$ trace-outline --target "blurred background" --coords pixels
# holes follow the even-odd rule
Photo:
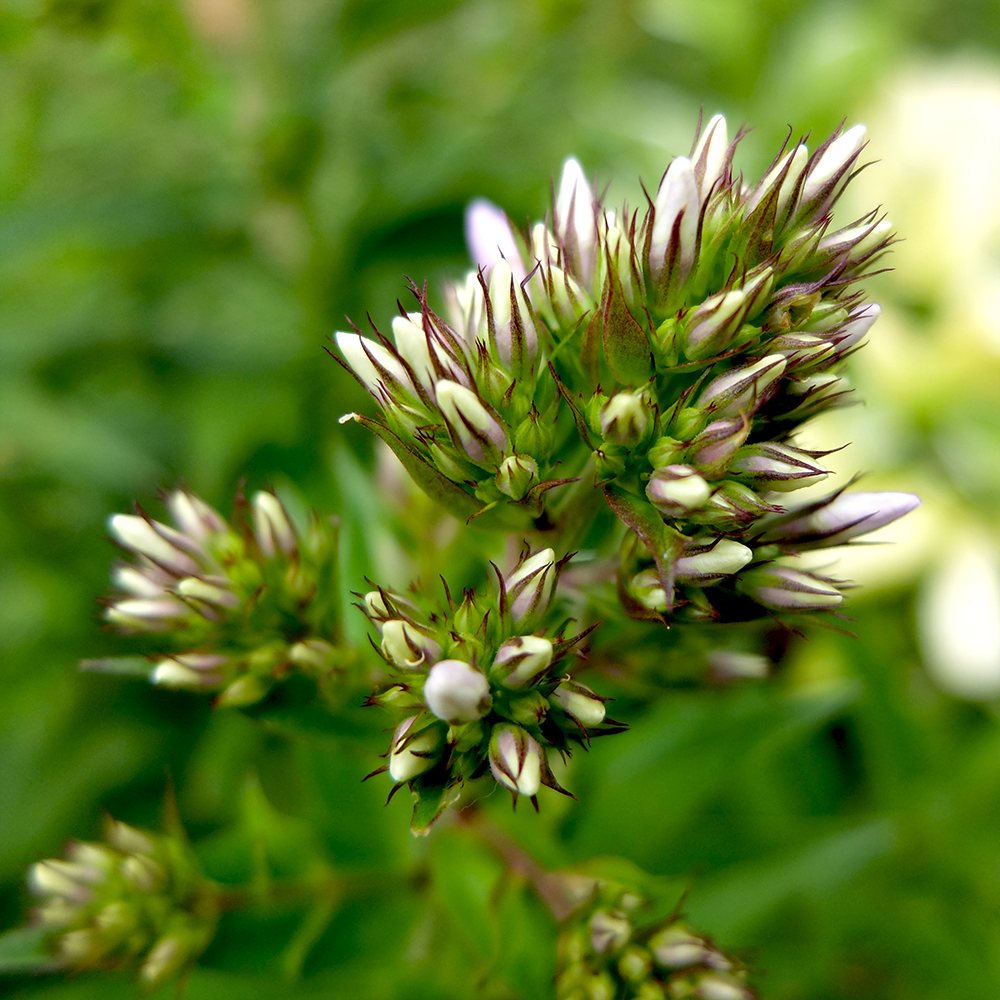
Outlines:
[[[853,444],[837,456],[842,477],[870,471],[862,488],[917,491],[924,506],[882,535],[894,544],[850,550],[836,570],[864,584],[850,606],[857,638],[822,631],[791,647],[771,679],[738,692],[679,690],[632,714],[633,733],[573,764],[581,805],[546,802],[542,815],[496,813],[547,864],[562,866],[597,853],[621,854],[653,873],[686,877],[691,921],[754,961],[762,994],[772,1000],[996,998],[1000,991],[1000,23],[996,0],[422,0],[5,0],[0,6],[0,754],[0,928],[22,919],[24,867],[75,837],[95,837],[104,813],[154,825],[169,772],[181,788],[181,813],[212,867],[235,817],[273,827],[291,844],[304,816],[336,864],[365,868],[447,856],[467,878],[441,876],[436,926],[457,928],[444,951],[428,950],[414,895],[354,904],[336,915],[306,964],[290,970],[275,924],[229,927],[190,982],[188,997],[470,997],[470,968],[486,996],[543,996],[553,960],[529,904],[512,911],[525,952],[514,963],[479,953],[462,925],[498,878],[493,861],[448,830],[437,848],[408,838],[403,796],[383,810],[380,790],[357,784],[371,758],[343,748],[303,751],[234,713],[212,716],[199,698],[75,670],[78,658],[114,652],[98,606],[114,551],[104,534],[105,517],[136,502],[159,514],[158,491],[183,482],[228,513],[236,485],[295,484],[308,503],[343,514],[355,588],[380,560],[372,442],[336,417],[371,406],[322,348],[347,315],[387,325],[409,277],[434,284],[465,270],[462,209],[477,194],[503,205],[515,221],[541,216],[564,157],[573,152],[616,200],[636,204],[674,155],[688,153],[699,108],[751,126],[736,165],[756,179],[790,129],[822,139],[844,119],[869,125],[871,165],[851,187],[838,216],[843,224],[881,204],[903,240],[868,292],[885,310],[850,374],[866,404],[823,418],[809,440]],[[125,978],[9,979],[10,996],[132,997]]]

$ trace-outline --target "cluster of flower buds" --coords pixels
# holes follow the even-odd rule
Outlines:
[[[348,366],[380,403],[385,422],[349,414],[385,438],[423,489],[465,517],[493,510],[582,533],[578,520],[595,517],[582,492],[554,490],[569,478],[592,478],[628,529],[620,589],[625,609],[641,617],[673,617],[677,608],[702,617],[720,612],[704,591],[720,582],[764,611],[829,609],[841,600],[839,589],[792,566],[759,569],[794,545],[835,544],[883,522],[881,501],[865,494],[857,529],[821,530],[812,542],[795,526],[773,538],[778,550],[760,546],[789,492],[820,482],[830,474],[821,454],[796,447],[793,434],[806,419],[848,401],[840,364],[860,343],[881,312],[855,288],[892,242],[891,225],[874,213],[836,229],[830,212],[855,171],[866,140],[863,126],[837,132],[811,153],[804,142],[784,146],[759,184],[748,184],[731,167],[740,136],[730,143],[726,122],[718,115],[699,130],[690,155],[672,160],[644,214],[608,210],[576,160],[566,161],[550,215],[527,233],[518,233],[501,210],[481,200],[469,207],[466,232],[478,269],[445,293],[447,319],[431,311],[425,289],[416,293],[421,309],[393,321],[393,339],[338,333],[338,345]],[[637,543],[648,549],[648,568],[632,566]]]
[[[557,561],[553,549],[525,550],[510,574],[497,573],[497,592],[487,600],[468,590],[459,604],[445,591],[445,604],[428,611],[419,597],[405,597],[380,588],[364,595],[362,608],[381,635],[380,648],[388,667],[385,681],[368,701],[392,711],[398,720],[387,755],[387,763],[372,774],[388,772],[397,789],[406,783],[417,797],[413,830],[423,833],[446,806],[454,801],[463,782],[489,774],[516,798],[526,796],[537,806],[536,796],[543,784],[563,793],[548,764],[547,750],[568,754],[572,744],[588,744],[592,737],[621,731],[622,726],[606,718],[605,699],[564,673],[567,662],[587,633],[565,638],[567,623],[549,635],[543,626],[564,561]]]
[[[49,859],[33,864],[28,877],[29,888],[40,900],[33,913],[35,923],[52,933],[47,939],[56,968],[75,971],[136,965],[141,982],[151,988],[178,976],[198,958],[214,935],[219,909],[215,886],[204,878],[183,835],[162,835],[145,832],[109,819],[104,843],[74,842],[68,845],[66,859]]]
[[[108,521],[112,536],[134,560],[115,568],[112,578],[122,593],[109,600],[104,617],[121,632],[144,634],[155,650],[149,679],[156,685],[215,693],[218,705],[247,706],[264,699],[276,682],[293,672],[309,676],[323,684],[343,670],[345,653],[340,637],[336,582],[338,545],[333,523],[314,516],[299,530],[274,493],[259,491],[249,503],[239,495],[232,525],[198,496],[179,489],[166,498],[176,528],[156,521],[141,511],[133,515],[116,514]],[[84,661],[84,668],[114,670],[118,660]]]
[[[586,904],[577,909],[564,923],[559,939],[556,978],[556,1000],[720,1000],[753,1000],[756,995],[746,984],[746,972],[742,965],[674,916],[664,921],[642,920],[649,906],[640,896],[613,883],[597,881]]]

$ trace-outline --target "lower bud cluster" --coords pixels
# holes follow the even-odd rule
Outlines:
[[[565,666],[586,633],[566,639],[562,630],[547,636],[543,625],[562,565],[551,548],[534,552],[526,550],[510,574],[497,576],[497,591],[491,599],[480,599],[470,590],[458,606],[447,593],[447,605],[431,610],[421,606],[427,602],[378,589],[363,596],[363,609],[381,634],[381,649],[388,665],[388,677],[368,701],[390,710],[400,718],[390,744],[387,764],[374,773],[387,771],[397,787],[406,783],[419,799],[413,827],[421,833],[457,795],[460,784],[489,774],[514,795],[534,799],[543,784],[563,792],[548,766],[548,749],[568,753],[572,744],[588,744],[591,737],[620,731],[623,726],[606,718],[605,698],[564,674]]]
[[[756,994],[746,985],[746,971],[738,961],[724,953],[677,918],[652,923],[641,920],[647,905],[638,895],[613,884],[597,882],[591,899],[567,920],[559,937],[556,982],[556,1000],[754,1000]]]
[[[150,678],[155,685],[215,693],[217,705],[246,706],[264,699],[278,680],[294,672],[325,682],[345,668],[345,651],[340,641],[339,610],[336,596],[337,534],[333,523],[314,516],[303,529],[296,528],[281,501],[273,493],[260,491],[248,502],[239,495],[232,524],[196,495],[179,489],[166,499],[175,527],[143,514],[113,516],[108,523],[112,536],[133,560],[114,569],[113,578],[121,592],[109,601],[104,617],[122,632],[145,635],[154,648]],[[83,661],[84,668],[116,670],[116,661]]]
[[[180,835],[161,835],[143,832],[120,822],[109,821],[104,843],[74,842],[69,845],[66,859],[48,859],[37,863],[29,870],[28,887],[41,899],[34,912],[35,923],[51,932],[48,938],[55,967],[74,971],[135,965],[142,983],[150,988],[177,977],[196,960],[214,936],[219,911],[216,887],[202,876],[188,844]]]

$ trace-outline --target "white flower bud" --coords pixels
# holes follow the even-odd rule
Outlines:
[[[596,727],[602,723],[606,715],[604,701],[591,689],[567,678],[563,680],[555,690],[552,696],[565,712],[586,728]]]
[[[429,658],[433,659],[440,654],[440,646],[434,640],[420,632],[416,627],[401,619],[391,619],[381,623],[382,639],[381,647],[384,654],[398,666],[404,668],[415,668]]]
[[[516,794],[532,797],[537,794],[541,784],[542,762],[542,750],[536,741],[522,728],[508,726],[495,729],[491,738],[489,750],[491,770],[496,781]]]
[[[177,582],[175,589],[176,594],[183,597],[192,598],[211,604],[232,609],[238,607],[241,602],[239,597],[226,587],[222,587],[207,582],[199,577],[186,577]]]
[[[412,716],[401,723],[394,733],[391,745],[388,770],[391,778],[398,783],[409,781],[433,767],[440,756],[439,752],[443,742],[443,734],[439,725],[435,725],[407,742],[407,736],[419,716]]]
[[[691,161],[685,157],[677,157],[670,164],[659,186],[654,204],[654,217],[649,256],[649,266],[654,282],[658,282],[663,272],[666,260],[670,253],[675,225],[680,217],[678,234],[680,246],[671,248],[677,255],[680,281],[686,277],[692,265],[700,210],[700,202],[697,183]]]
[[[633,596],[645,607],[651,610],[660,611],[666,610],[668,602],[666,593],[656,572],[649,570],[643,570],[631,578],[629,589]]]
[[[703,1000],[754,1000],[754,995],[737,979],[714,972],[710,972],[699,975],[696,995]]]
[[[856,313],[851,321],[846,324],[835,337],[836,350],[838,357],[841,356],[861,341],[881,314],[881,307],[877,304],[871,304]]]
[[[787,566],[775,564],[750,571],[737,579],[737,589],[764,607],[774,610],[794,612],[829,609],[843,602],[843,594],[830,583],[812,574]]]
[[[555,553],[550,547],[536,553],[523,560],[505,580],[505,588],[509,603],[510,612],[516,625],[522,625],[541,616],[547,608],[552,595],[555,582]]]
[[[594,196],[590,185],[578,160],[571,157],[564,164],[555,204],[555,228],[565,243],[574,269],[586,282],[592,276],[594,263],[594,252],[597,236],[596,229]]]
[[[159,662],[154,668],[150,676],[150,681],[155,685],[167,687],[200,687],[221,682],[222,675],[207,674],[184,665],[176,659],[169,658]]]
[[[674,570],[677,579],[686,583],[698,586],[705,586],[738,572],[753,559],[753,553],[751,549],[731,539],[721,538],[710,549],[681,557],[675,561]],[[697,545],[699,540],[692,540],[692,545]]]
[[[648,399],[644,394],[625,392],[620,392],[610,398],[600,411],[600,423],[603,436],[606,440],[629,447],[637,445],[649,429],[651,412]]]
[[[792,447],[773,443],[763,443],[742,448],[730,467],[733,473],[740,474],[751,480],[754,485],[776,491],[788,491],[812,485],[820,481],[830,474],[828,470],[812,461],[806,454]]]
[[[632,926],[626,915],[620,911],[612,911],[598,910],[592,916],[589,922],[591,944],[595,952],[599,954],[618,951],[626,945],[632,933]]]
[[[530,456],[512,455],[504,459],[497,471],[495,480],[497,487],[501,492],[515,500],[521,500],[533,485],[537,483],[539,476],[538,465]]]
[[[114,514],[109,520],[109,530],[122,545],[147,558],[178,576],[196,574],[199,570],[199,566],[190,555],[173,544],[164,537],[164,533],[178,534],[165,526],[153,524],[141,517],[134,515]]]
[[[720,417],[734,417],[741,413],[753,413],[767,400],[786,368],[786,359],[780,354],[770,354],[754,362],[733,369],[712,381],[701,394],[698,406]]]
[[[436,402],[445,420],[467,454],[477,464],[487,464],[490,460],[490,454],[507,451],[508,445],[506,433],[476,394],[471,389],[449,380],[439,380],[435,386]]]
[[[679,517],[702,506],[708,499],[711,493],[711,486],[688,465],[671,465],[655,470],[645,490],[647,498],[661,513],[674,517]]]
[[[164,630],[170,628],[170,622],[185,618],[191,613],[191,608],[183,602],[170,596],[156,599],[128,599],[116,602],[106,609],[104,616],[108,621],[123,628],[150,631]]]
[[[210,506],[198,497],[184,490],[176,490],[167,501],[167,505],[176,523],[182,532],[201,544],[213,534],[223,533],[228,529],[225,520]]]
[[[525,270],[511,226],[503,210],[484,198],[476,198],[467,206],[465,214],[465,239],[470,255],[477,267],[483,269],[488,280],[494,266],[500,258],[506,259],[519,282],[525,277]]]
[[[553,646],[551,641],[541,636],[528,635],[515,637],[506,641],[498,650],[491,673],[503,677],[502,683],[504,687],[515,689],[535,684],[547,671],[553,659]]]
[[[765,176],[755,190],[747,205],[746,216],[752,214],[762,200],[767,197],[787,164],[788,169],[779,192],[776,209],[776,217],[780,219],[794,191],[797,182],[809,159],[808,149],[805,144],[799,144],[791,151],[785,154]]]
[[[140,980],[149,985],[160,983],[181,968],[191,953],[188,946],[178,935],[170,935],[162,938],[153,946],[142,965],[139,972]]]
[[[822,506],[803,516],[788,520],[765,532],[760,540],[764,542],[780,542],[793,545],[797,549],[834,546],[843,544],[854,538],[885,526],[915,509],[920,503],[920,498],[913,494],[897,492],[842,492]]]
[[[702,131],[691,157],[695,174],[698,179],[699,194],[702,201],[706,198],[715,183],[723,173],[729,145],[727,124],[723,114],[716,114]]]
[[[710,952],[708,945],[704,939],[694,934],[682,925],[673,925],[658,931],[648,942],[657,963],[662,967],[668,969],[677,969],[696,964],[704,964]]]
[[[412,385],[405,369],[398,359],[380,343],[362,337],[355,333],[337,332],[335,338],[338,348],[351,369],[377,399],[380,395],[380,385],[385,384],[386,373],[390,382],[394,381],[407,389]],[[378,369],[384,369],[384,373]]]
[[[256,540],[262,554],[271,559],[279,549],[287,555],[291,555],[296,550],[296,537],[284,507],[278,498],[270,492],[260,491],[254,495],[252,502],[252,514]]]
[[[438,717],[456,726],[481,719],[490,709],[492,704],[488,680],[480,671],[466,662],[452,659],[439,661],[431,669],[424,683],[423,696],[428,708]]]
[[[801,199],[803,205],[816,197],[827,184],[840,174],[847,171],[866,142],[866,129],[864,125],[857,125],[836,138],[815,160],[803,185]]]

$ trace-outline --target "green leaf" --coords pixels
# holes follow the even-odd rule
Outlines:
[[[458,799],[461,783],[449,784],[422,784],[418,777],[410,786],[416,799],[411,824],[411,830],[415,835],[424,836],[428,834],[431,827],[448,806]]]
[[[659,513],[649,502],[630,493],[614,483],[607,483],[604,488],[606,500],[618,517],[636,533],[649,550],[656,564],[661,584],[667,597],[667,610],[671,611],[674,586],[674,561],[684,542],[683,536],[666,525]]]
[[[604,310],[603,337],[604,352],[614,376],[624,384],[637,385],[646,382],[653,375],[654,369],[649,341],[646,333],[629,310],[618,276],[611,273],[606,292],[607,297]]]
[[[399,459],[416,484],[430,497],[457,517],[464,519],[471,517],[481,509],[481,504],[472,496],[445,476],[391,430],[387,427],[370,418],[354,413],[352,418],[377,435],[385,442]]]
[[[50,929],[39,927],[23,927],[10,930],[0,935],[0,973],[29,972],[40,971],[52,965],[52,957],[45,949],[46,938],[52,933]]]

